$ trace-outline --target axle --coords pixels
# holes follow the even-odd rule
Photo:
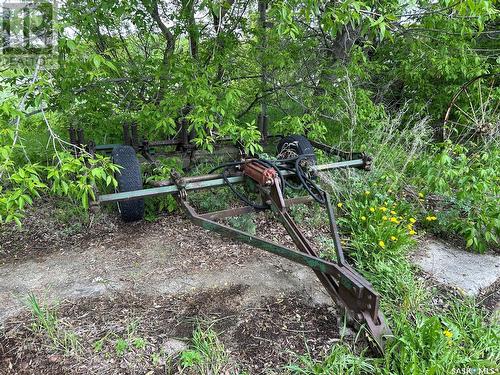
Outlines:
[[[98,196],[98,202],[105,203],[123,201],[168,194],[176,194],[180,191],[174,178],[166,181],[155,182],[156,187],[132,191],[108,194]],[[183,187],[185,191],[192,191],[210,188],[221,187],[227,185],[224,180],[222,174],[209,174],[205,175],[192,177],[182,177]],[[325,171],[346,168],[364,168],[366,164],[365,159],[350,160],[314,166],[310,167],[315,171]],[[241,172],[236,172],[227,177],[231,183],[241,183],[246,179]],[[291,171],[283,170],[282,175],[286,177],[296,174]]]

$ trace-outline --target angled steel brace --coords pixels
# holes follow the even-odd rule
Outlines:
[[[204,228],[264,250],[311,268],[334,301],[344,309],[357,323],[365,323],[379,350],[383,352],[384,342],[384,337],[391,334],[379,309],[379,295],[373,289],[371,284],[349,266],[344,258],[339,236],[331,205],[327,196],[328,202],[327,207],[329,212],[330,226],[334,240],[337,256],[337,262],[331,262],[319,257],[316,252],[297,226],[287,211],[285,204],[303,203],[310,200],[302,198],[288,200],[284,199],[279,188],[280,180],[276,178],[274,182],[269,188],[262,189],[264,198],[268,201],[294,242],[297,246],[298,251],[281,245],[214,221],[214,219],[238,215],[254,211],[250,206],[199,215],[187,200],[187,194],[181,194],[177,195],[180,205],[194,224]]]

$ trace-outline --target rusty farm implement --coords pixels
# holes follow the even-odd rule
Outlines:
[[[98,204],[117,202],[123,219],[129,221],[141,219],[144,213],[144,198],[168,194],[175,196],[180,206],[193,223],[206,229],[264,250],[311,268],[330,296],[347,314],[351,322],[362,325],[366,328],[378,348],[383,351],[384,341],[390,331],[379,308],[380,297],[369,282],[353,269],[345,259],[336,222],[334,210],[328,193],[316,183],[318,172],[346,168],[370,169],[371,160],[367,155],[359,153],[346,153],[320,143],[310,141],[301,135],[283,137],[278,144],[278,157],[272,160],[255,157],[242,157],[238,160],[220,165],[205,175],[184,177],[174,170],[169,180],[155,182],[153,187],[143,189],[140,167],[134,148],[128,145],[114,147],[112,153],[114,162],[122,167],[121,174],[117,176],[120,192],[98,196]],[[324,260],[306,238],[292,218],[288,210],[289,206],[315,201],[325,208],[336,253],[336,261]],[[296,245],[296,249],[289,248],[269,240],[231,227],[221,223],[221,219],[270,209]],[[228,186],[245,205],[216,212],[198,213],[188,200],[190,193],[198,190]],[[317,165],[314,147],[339,157],[340,161]],[[306,192],[298,197],[286,199],[284,194],[287,189]],[[236,185],[245,185],[247,190],[238,189]]]

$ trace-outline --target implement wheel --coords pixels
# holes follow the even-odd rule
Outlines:
[[[121,167],[120,172],[115,176],[118,182],[118,186],[119,192],[124,192],[138,190],[142,190],[143,186],[140,165],[134,149],[130,146],[118,146],[113,149],[112,158],[114,163]],[[145,207],[143,198],[133,200],[118,202],[119,209],[122,219],[126,222],[141,220],[144,216]]]
[[[493,143],[498,144],[498,138],[500,134],[500,73],[494,74],[487,74],[476,77],[467,82],[456,92],[451,101],[445,115],[442,130],[442,136],[443,140],[450,140],[454,143],[461,144],[466,144],[472,142],[486,144]]]
[[[282,138],[277,145],[278,159],[287,159],[302,155],[310,154],[313,155],[307,158],[313,166],[316,162],[316,158],[314,155],[314,148],[306,137],[301,135],[290,135]]]

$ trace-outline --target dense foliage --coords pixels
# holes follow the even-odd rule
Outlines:
[[[164,139],[176,136],[182,123],[191,128],[191,142],[210,151],[218,138],[228,137],[241,142],[249,152],[260,152],[257,114],[269,115],[271,134],[307,133],[309,137],[335,143],[347,149],[369,149],[377,146],[370,140],[390,141],[382,137],[395,113],[405,128],[424,120],[432,133],[427,142],[440,141],[443,116],[451,97],[464,82],[481,74],[494,73],[499,60],[497,11],[491,1],[345,1],[338,3],[323,1],[187,1],[161,2],[154,0],[111,1],[71,0],[62,5],[55,26],[59,35],[57,53],[33,59],[14,59],[3,55],[1,82],[2,180],[1,221],[19,220],[23,209],[42,189],[78,198],[86,208],[91,186],[102,181],[108,185],[115,182],[105,159],[98,160],[99,169],[85,161],[73,161],[67,152],[66,127],[84,128],[87,139],[100,143],[121,142],[121,124],[127,121],[137,122],[141,135],[149,139]],[[450,214],[449,228],[466,238],[467,245],[481,251],[489,244],[498,244],[498,211],[494,205],[498,151],[483,150],[482,164],[469,155],[478,147],[464,151],[462,159],[435,156],[450,149],[436,145],[424,155],[409,155],[415,171],[430,171],[428,176],[415,177],[415,182],[427,183],[426,192],[450,196],[465,184],[474,183],[458,195]],[[50,168],[67,164],[72,173],[63,173],[64,184],[51,181]],[[483,98],[471,94],[467,100],[483,106]],[[454,161],[458,162],[446,176],[441,171]],[[499,99],[496,89],[488,105]],[[498,128],[497,113],[489,121]],[[487,204],[475,197],[490,196]]]

